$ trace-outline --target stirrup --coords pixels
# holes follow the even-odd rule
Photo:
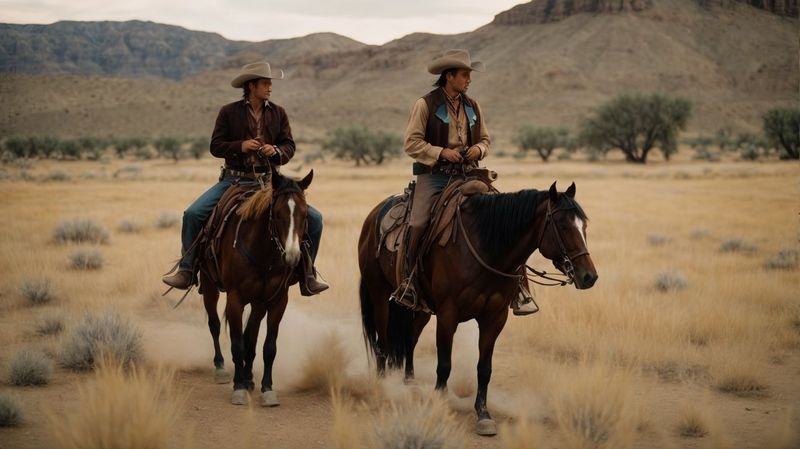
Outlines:
[[[515,316],[520,316],[529,315],[538,312],[539,308],[531,293],[527,291],[524,285],[520,284],[520,287],[517,296],[512,303],[511,307]]]

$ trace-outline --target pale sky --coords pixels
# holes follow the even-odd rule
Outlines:
[[[471,31],[492,21],[495,15],[527,0],[270,0],[266,1],[248,0],[129,0],[122,2],[103,0],[0,0],[0,22],[22,24],[47,24],[62,20],[93,21],[123,21],[136,19],[181,26],[192,30],[216,32],[229,39],[251,41],[296,37],[318,32],[333,32],[370,44],[382,44],[414,32],[425,32],[439,34],[452,34]]]

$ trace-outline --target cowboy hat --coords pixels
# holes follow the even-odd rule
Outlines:
[[[446,51],[443,55],[432,60],[428,65],[428,69],[429,73],[437,75],[448,69],[455,68],[460,68],[483,72],[485,69],[483,63],[478,61],[472,62],[468,51],[461,49],[452,49]]]
[[[274,73],[269,63],[267,62],[257,62],[248,64],[242,67],[239,73],[231,82],[232,87],[239,88],[243,86],[243,84],[250,80],[263,78],[276,79],[284,79],[284,72],[280,69],[276,69]]]

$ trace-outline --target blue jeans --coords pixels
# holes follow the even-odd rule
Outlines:
[[[184,212],[181,239],[182,237],[182,249],[183,257],[180,263],[179,271],[191,271],[197,254],[195,249],[187,253],[187,249],[193,244],[211,213],[227,189],[238,179],[241,185],[257,185],[257,182],[231,176],[227,176],[205,192]],[[316,257],[319,248],[323,226],[322,216],[320,212],[308,204],[308,235],[310,243],[310,255],[313,261]]]

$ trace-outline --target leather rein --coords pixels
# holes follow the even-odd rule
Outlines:
[[[486,270],[496,275],[520,281],[525,277],[536,284],[546,286],[564,286],[575,283],[575,276],[573,260],[590,254],[586,248],[571,255],[567,251],[553,217],[556,213],[576,209],[575,204],[569,207],[552,209],[548,200],[545,222],[537,242],[537,249],[540,248],[543,238],[549,224],[552,224],[554,233],[561,252],[564,273],[548,273],[544,270],[540,271],[526,264],[517,267],[515,272],[524,267],[526,271],[525,274],[514,274],[501,271],[489,265],[479,254],[470,240],[463,223],[460,207],[456,208],[458,226],[470,252],[477,262]],[[545,283],[537,280],[536,277],[551,281],[554,283]],[[561,276],[567,279],[560,279],[551,276]]]

